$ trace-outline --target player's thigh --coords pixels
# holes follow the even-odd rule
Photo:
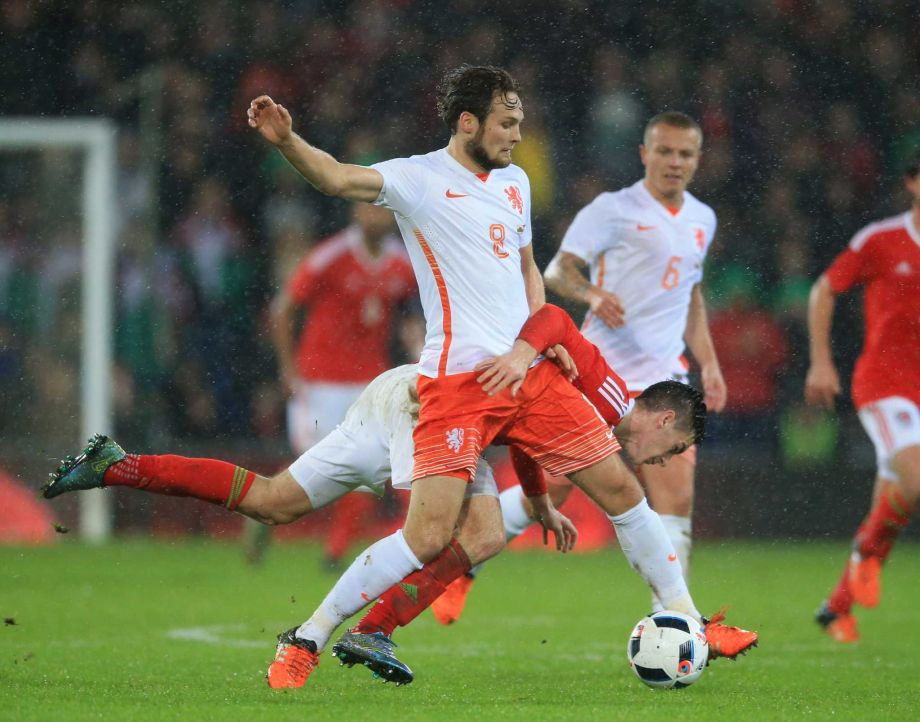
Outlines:
[[[651,504],[658,513],[679,516],[688,516],[693,512],[695,464],[681,455],[672,457],[663,465],[646,464],[639,467],[639,474]]]
[[[557,477],[550,477],[546,480],[548,494],[552,503],[556,509],[560,509],[566,502],[574,488],[573,482],[567,477],[559,476]]]
[[[346,423],[337,428],[300,456],[289,468],[290,476],[302,489],[308,497],[314,510],[327,505],[350,491],[364,487],[379,495],[383,494],[386,481],[390,474],[389,451],[381,431],[369,420],[363,428],[352,429]]]
[[[435,557],[448,543],[458,522],[465,497],[468,483],[467,479],[453,476],[431,476],[415,480],[412,485],[409,506],[403,531],[404,538],[420,561],[426,563]]]
[[[601,461],[589,467],[570,474],[569,478],[578,486],[608,515],[619,515],[631,509],[643,500],[644,493],[637,479],[617,454],[612,454]]]
[[[903,397],[887,397],[860,408],[858,413],[861,422],[875,449],[879,481],[899,482],[907,486],[913,485],[909,479],[900,479],[900,472],[910,474],[914,453],[904,453],[912,447],[920,446],[920,410],[914,402]],[[894,463],[895,457],[901,457],[896,470]]]
[[[892,467],[897,475],[899,487],[908,504],[916,508],[920,499],[920,444],[908,446],[898,451],[892,459]]]

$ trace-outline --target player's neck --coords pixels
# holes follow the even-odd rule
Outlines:
[[[645,187],[652,197],[667,209],[671,211],[675,211],[680,209],[684,202],[684,195],[683,190],[671,196],[667,196],[659,192],[647,179],[642,180]]]
[[[477,175],[487,174],[489,169],[484,168],[467,153],[465,147],[465,143],[461,140],[459,135],[456,134],[451,137],[447,147],[447,151],[450,156],[466,169]]]
[[[913,224],[915,229],[920,230],[920,199],[912,204],[912,218]]]

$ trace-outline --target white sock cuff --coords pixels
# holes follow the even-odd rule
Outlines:
[[[688,516],[683,516],[660,514],[662,522],[673,539],[675,532],[679,534],[690,535],[692,530],[692,517]]]
[[[523,500],[521,486],[514,486],[500,493],[499,499],[507,541],[515,538],[525,531],[533,522],[527,512]]]
[[[411,549],[404,537],[403,530],[399,529],[394,533],[395,541],[398,547],[404,554],[407,560],[418,570],[422,569],[424,565],[417,557]]]
[[[645,498],[643,498],[637,505],[623,513],[618,515],[608,515],[608,519],[615,525],[620,525],[627,524],[634,520],[646,515],[651,510]]]

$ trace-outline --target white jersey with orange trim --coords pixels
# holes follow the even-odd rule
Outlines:
[[[621,298],[625,313],[625,325],[613,329],[589,312],[582,329],[583,334],[600,349],[606,360],[623,377],[631,391],[640,391],[653,383],[686,374],[684,334],[693,287],[701,281],[705,256],[716,231],[716,216],[711,208],[685,191],[683,207],[676,211],[666,208],[651,195],[642,180],[620,191],[603,193],[578,213],[564,236],[560,250],[576,255],[591,265],[591,282]]]
[[[372,166],[384,176],[383,188],[375,203],[394,211],[415,272],[426,320],[426,340],[419,364],[419,374],[434,377],[470,372],[480,360],[507,352],[529,314],[519,251],[531,243],[530,196],[529,180],[523,170],[514,165],[480,176],[466,169],[444,149],[429,154],[389,160]]]

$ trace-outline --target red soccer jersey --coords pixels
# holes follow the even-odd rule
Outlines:
[[[389,346],[394,306],[418,293],[413,271],[401,243],[394,237],[385,239],[381,253],[377,258],[371,258],[362,243],[361,232],[356,226],[350,226],[314,248],[297,267],[288,282],[287,290],[293,300],[308,307],[306,321],[300,336],[297,359],[298,371],[303,378],[314,381],[350,383],[368,382],[390,366]]]
[[[837,257],[826,273],[832,290],[837,294],[859,285],[864,285],[865,326],[863,350],[856,364],[852,385],[852,398],[857,409],[888,396],[903,396],[920,405],[920,235],[909,212],[867,226],[853,237],[847,249]]]
[[[552,304],[546,304],[528,319],[518,337],[541,352],[552,345],[561,344],[566,348],[576,365],[579,375],[573,383],[596,408],[606,423],[615,427],[630,409],[632,404],[625,382],[616,374],[603,357],[598,348],[584,337],[564,310]],[[535,496],[546,492],[546,488],[542,473],[533,461],[517,448],[511,446],[511,460],[526,496]]]

